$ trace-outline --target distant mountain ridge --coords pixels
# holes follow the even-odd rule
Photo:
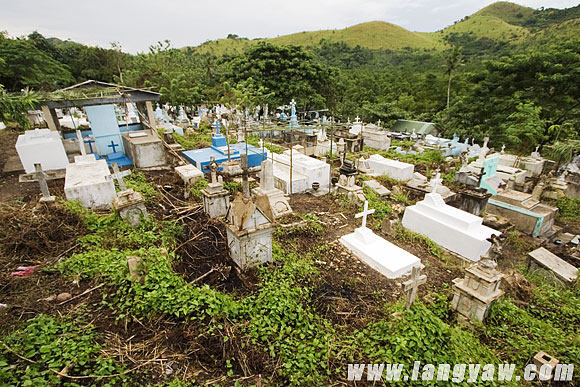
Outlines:
[[[413,32],[394,24],[382,21],[374,21],[358,24],[344,29],[336,30],[305,31],[277,37],[251,40],[237,37],[210,41],[192,48],[197,52],[208,53],[218,56],[240,53],[249,47],[263,41],[279,45],[294,45],[308,47],[317,47],[324,41],[333,43],[342,42],[352,47],[359,46],[373,50],[397,50],[408,49],[431,50],[442,50],[448,47],[446,37],[455,34],[466,34],[478,39],[490,39],[500,42],[541,44],[552,39],[580,36],[580,5],[565,9],[551,9],[537,10],[512,3],[502,1],[490,5],[440,31],[431,33]]]

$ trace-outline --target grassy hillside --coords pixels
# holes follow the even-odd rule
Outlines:
[[[322,39],[331,42],[343,42],[352,47],[359,46],[374,50],[399,50],[407,48],[433,50],[442,50],[446,48],[445,38],[453,34],[467,36],[472,40],[489,39],[500,42],[543,44],[548,43],[552,40],[577,36],[579,31],[577,18],[580,18],[580,6],[561,10],[555,9],[536,10],[512,3],[502,1],[490,5],[450,27],[438,32],[430,33],[413,32],[393,24],[381,21],[368,22],[339,30],[306,31],[267,39],[222,39],[205,43],[195,49],[202,53],[211,53],[217,56],[240,53],[250,46],[262,41],[268,41],[274,44],[310,47],[319,45]]]
[[[510,24],[500,18],[493,16],[475,15],[445,29],[441,34],[446,35],[453,33],[463,34],[464,33],[472,34],[478,38],[488,38],[500,41],[506,41],[524,38],[528,36],[531,33],[525,28]]]

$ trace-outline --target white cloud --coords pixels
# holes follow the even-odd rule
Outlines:
[[[0,14],[0,29],[6,30],[12,35],[25,35],[36,29],[45,36],[53,36],[108,48],[111,41],[119,41],[125,50],[132,52],[147,51],[149,46],[165,39],[171,40],[174,46],[196,45],[205,41],[226,37],[230,32],[249,38],[270,37],[309,30],[332,29],[341,29],[358,23],[377,20],[387,21],[415,31],[436,31],[494,2],[490,0],[300,0],[289,1],[271,0],[217,0],[213,2],[180,0],[162,2],[151,0],[108,0],[88,1],[52,0],[32,0],[12,1],[4,0]],[[521,0],[517,3],[535,8],[544,7],[564,8],[576,5],[575,1],[565,0]]]

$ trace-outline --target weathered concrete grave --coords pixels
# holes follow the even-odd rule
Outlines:
[[[175,171],[178,175],[184,182],[184,195],[185,199],[189,198],[193,184],[199,180],[204,177],[204,173],[200,170],[194,166],[190,164],[186,164],[186,165],[175,167]]]
[[[131,132],[122,134],[122,139],[126,153],[131,159],[136,167],[144,169],[163,166],[167,164],[165,149],[161,139],[149,130],[141,130],[139,131]]]
[[[290,206],[288,199],[281,190],[275,188],[273,165],[270,160],[264,160],[261,165],[260,178],[260,187],[254,189],[253,192],[256,197],[256,204],[266,215],[269,219],[274,220],[284,215],[292,213],[292,209]]]
[[[385,158],[383,156],[376,154],[373,155],[371,155],[367,161],[370,167],[376,173],[380,175],[386,175],[391,178],[400,181],[407,181],[413,178],[414,166],[415,165]]]
[[[35,173],[35,164],[40,163],[43,171],[63,169],[69,165],[69,161],[61,138],[58,132],[47,129],[37,129],[28,131],[21,135],[19,135],[15,146],[22,165],[26,173]]]
[[[570,285],[577,277],[578,269],[574,266],[570,264],[544,248],[541,247],[528,254],[528,270],[540,272],[546,278],[554,282],[566,285]]]
[[[75,163],[69,164],[66,168],[65,185],[64,189],[67,200],[79,200],[84,207],[96,209],[107,209],[111,208],[112,201],[116,198],[116,193],[115,186],[106,161],[102,159],[97,161],[92,153],[85,156],[75,156]]]
[[[211,174],[211,181],[205,189],[201,190],[203,196],[204,212],[211,218],[225,217],[229,207],[229,191],[225,190],[223,184],[223,180],[221,176],[217,177],[217,171],[219,167],[214,158],[212,157],[208,168]]]

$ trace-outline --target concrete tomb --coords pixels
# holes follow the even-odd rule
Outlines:
[[[361,260],[374,269],[388,278],[398,278],[409,272],[415,267],[421,267],[422,265],[419,258],[380,237],[371,230],[366,227],[367,215],[372,214],[374,209],[368,211],[368,202],[365,201],[363,212],[356,215],[356,217],[362,217],[362,226],[356,229],[353,233],[345,235],[340,238],[341,243]]]
[[[113,206],[119,213],[122,219],[128,222],[131,226],[136,227],[141,223],[142,218],[147,219],[148,215],[145,205],[145,201],[142,194],[131,189],[120,191],[117,196],[113,201]]]
[[[64,169],[70,164],[61,138],[58,132],[52,131],[48,129],[34,129],[36,130],[27,131],[23,134],[19,135],[15,146],[19,157],[26,173],[35,173],[35,164],[40,163],[43,171]]]
[[[184,195],[185,199],[189,198],[190,192],[192,185],[200,179],[204,177],[204,173],[191,164],[175,167],[175,171],[178,175],[184,182],[185,188]]]
[[[124,133],[122,135],[123,144],[127,154],[133,161],[135,166],[139,168],[152,168],[166,165],[167,163],[165,151],[162,141],[159,137],[153,134],[151,130],[143,130],[143,131]]]
[[[450,206],[445,203],[440,195],[436,193],[425,194],[425,199],[412,206],[407,207],[404,214],[402,223],[404,227],[424,235],[445,248],[472,261],[478,261],[482,255],[486,253],[491,245],[487,239],[492,235],[502,234],[482,224],[483,219],[479,217]]]
[[[272,153],[274,168],[275,187],[287,194],[303,193],[312,189],[314,183],[318,183],[319,189],[316,191],[324,193],[328,191],[330,183],[330,165],[325,162],[316,159],[305,155],[295,150],[287,150],[280,154]],[[292,184],[289,183],[292,179]]]
[[[508,218],[518,230],[535,237],[547,235],[552,231],[558,209],[539,202],[530,194],[512,190],[507,190],[494,196],[488,200],[486,211],[491,214],[499,215]]]
[[[465,271],[465,278],[458,278],[453,280],[455,293],[452,302],[452,307],[462,315],[468,318],[483,321],[489,313],[492,303],[505,293],[498,288],[504,275],[496,269],[497,263],[488,259],[482,259],[479,263],[469,266]]]
[[[260,174],[260,187],[254,189],[253,192],[256,197],[256,204],[269,219],[274,220],[284,215],[292,213],[288,198],[284,194],[281,190],[275,188],[274,170],[272,162],[269,159],[262,162]]]
[[[272,261],[272,236],[274,228],[269,220],[266,216],[255,204],[250,198],[245,198],[240,195],[238,195],[231,205],[228,215],[228,219],[229,223],[226,228],[228,244],[231,259],[243,270],[253,267],[261,263]]]
[[[376,154],[370,156],[367,161],[370,167],[376,173],[380,175],[386,175],[390,178],[400,181],[407,181],[412,179],[414,170],[414,165],[398,161],[385,158],[383,156]]]
[[[84,207],[96,209],[107,209],[111,208],[111,203],[116,197],[116,192],[114,182],[111,176],[106,160],[96,160],[95,156],[91,154],[84,156],[75,156],[75,163],[69,164],[66,168],[65,186],[64,189],[67,200],[79,200]]]
[[[338,192],[346,195],[352,201],[365,202],[366,199],[363,188],[355,184],[355,176],[353,175],[348,176],[341,174],[338,182],[336,186]]]

